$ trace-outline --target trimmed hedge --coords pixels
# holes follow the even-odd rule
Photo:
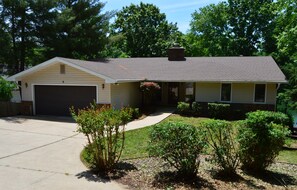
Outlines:
[[[216,119],[230,119],[231,117],[231,113],[230,104],[214,103],[208,103],[208,111],[209,117]]]

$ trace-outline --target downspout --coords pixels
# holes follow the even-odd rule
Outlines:
[[[279,89],[281,84],[281,83],[277,83],[276,94]],[[277,111],[277,101],[276,99],[275,106],[275,111]],[[286,111],[287,113],[287,109],[286,107]]]

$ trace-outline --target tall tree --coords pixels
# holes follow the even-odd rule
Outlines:
[[[36,32],[35,21],[37,17],[34,13],[35,13],[35,7],[42,2],[44,12],[50,11],[54,7],[50,6],[44,6],[46,2],[50,2],[50,0],[2,0],[0,3],[1,27],[0,31],[1,38],[6,40],[6,49],[0,52],[4,63],[8,65],[10,75],[24,70],[27,65],[31,65],[30,57],[34,57],[34,48],[38,47]]]
[[[277,25],[276,29],[277,33],[277,46],[278,48],[276,53],[274,54],[277,60],[280,64],[288,79],[290,83],[281,91],[280,98],[282,102],[287,105],[287,108],[297,110],[297,2],[294,0],[278,0],[278,10]]]
[[[161,13],[160,12],[159,8],[152,4],[147,4],[141,3],[137,5],[132,4],[123,8],[123,9],[116,14],[116,18],[114,26],[114,34],[122,34],[125,39],[123,42],[124,46],[124,50],[129,56],[134,57],[152,57],[165,56],[168,48],[175,40],[179,34],[177,29],[176,24],[168,23],[165,14]]]
[[[94,59],[99,57],[100,53],[104,48],[107,42],[107,36],[109,21],[111,15],[108,13],[102,13],[102,10],[105,4],[97,0],[60,0],[58,7],[59,12],[62,12],[58,16],[56,26],[56,34],[55,38],[49,45],[51,51],[48,56],[51,57],[56,56],[60,56],[72,58],[85,59]]]
[[[230,27],[232,31],[233,37],[233,48],[236,52],[237,55],[254,55],[261,51],[261,48],[274,48],[269,46],[274,43],[270,40],[273,40],[272,35],[273,34],[268,32],[273,30],[272,26],[274,17],[275,17],[271,11],[273,7],[273,0],[252,0],[254,1],[246,0],[228,0],[228,13],[230,17],[229,22]],[[262,46],[262,44],[267,44],[266,46]],[[270,44],[268,45],[268,41]]]
[[[211,4],[205,7],[200,8],[199,12],[195,11],[192,15],[192,20],[190,24],[191,28],[189,33],[187,35],[187,43],[190,44],[190,48],[191,49],[187,50],[189,55],[194,56],[223,56],[232,55],[232,50],[230,47],[231,42],[230,35],[230,29],[228,26],[228,22],[229,16],[227,12],[228,8],[227,4],[223,2],[216,5],[215,4]]]

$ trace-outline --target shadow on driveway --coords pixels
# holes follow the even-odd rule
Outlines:
[[[8,122],[21,124],[27,121],[28,120],[34,120],[47,121],[58,122],[71,123],[75,123],[74,119],[73,118],[69,116],[70,117],[53,116],[47,116],[42,115],[38,116],[20,116],[6,117],[0,118]]]

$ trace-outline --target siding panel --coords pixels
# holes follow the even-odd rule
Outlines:
[[[201,102],[213,102],[220,101],[220,83],[196,83],[196,90],[195,97],[196,101]]]
[[[124,106],[138,107],[140,105],[141,97],[141,93],[139,87],[140,84],[138,83],[121,83],[118,85],[111,85],[111,98],[112,106],[117,109],[119,109]]]
[[[105,84],[104,89],[102,87],[104,80],[69,66],[65,65],[65,74],[60,74],[60,64],[55,64],[50,66],[30,75],[30,76],[26,77],[22,79],[22,99],[25,101],[33,101],[33,85],[42,84],[72,85],[77,84],[88,85],[94,85],[98,86],[98,93],[97,91],[98,99],[98,103],[111,103],[110,92],[110,84]],[[25,86],[27,82],[27,87]]]

